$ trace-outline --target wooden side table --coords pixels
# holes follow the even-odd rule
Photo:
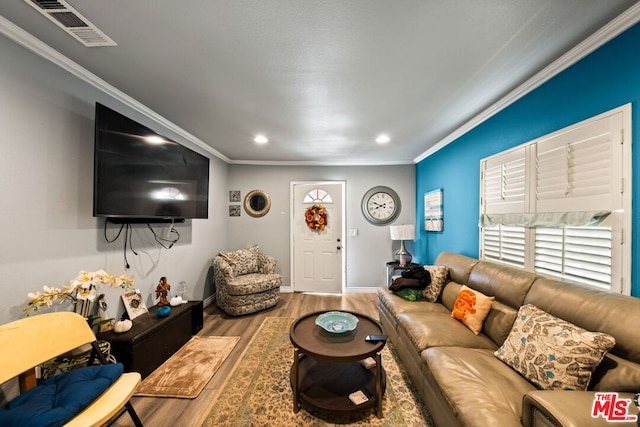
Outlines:
[[[386,265],[387,282],[387,286],[390,286],[392,282],[392,276],[398,271],[402,271],[407,270],[414,267],[418,267],[421,265],[416,263],[412,263],[402,266],[397,262],[387,262]]]

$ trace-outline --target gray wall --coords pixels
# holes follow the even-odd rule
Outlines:
[[[336,180],[346,181],[346,229],[359,229],[359,237],[348,237],[345,246],[347,258],[347,286],[351,289],[379,286],[384,280],[384,263],[390,260],[397,244],[392,248],[387,227],[376,227],[366,221],[360,211],[361,198],[368,189],[377,185],[387,185],[399,192],[403,205],[398,223],[413,222],[415,214],[415,174],[413,165],[380,167],[293,167],[229,165],[94,87],[0,35],[0,85],[2,92],[0,99],[0,195],[0,218],[3,224],[3,237],[0,241],[0,324],[20,318],[29,292],[42,290],[43,285],[62,286],[75,277],[79,271],[103,269],[114,274],[125,272],[122,235],[115,243],[106,243],[104,236],[104,220],[92,217],[94,116],[94,104],[98,101],[125,114],[155,130],[211,158],[209,219],[188,221],[176,227],[182,237],[170,251],[160,247],[145,226],[134,226],[131,243],[139,256],[128,251],[127,256],[131,267],[126,273],[136,276],[135,286],[141,290],[148,305],[154,304],[153,292],[160,276],[167,276],[173,285],[184,279],[189,285],[191,299],[205,299],[213,293],[211,259],[218,251],[238,248],[250,243],[256,243],[275,256],[285,277],[285,284],[289,285],[289,190],[291,181]],[[243,196],[254,188],[265,189],[272,197],[272,210],[265,218],[252,218],[244,213],[238,218],[228,216],[228,190],[241,190]],[[118,317],[124,312],[119,289],[104,289],[111,316]],[[118,230],[109,224],[108,233],[112,238]]]
[[[75,277],[80,270],[104,269],[110,273],[119,274],[124,271],[123,237],[109,245],[103,237],[104,220],[92,217],[94,116],[94,103],[98,101],[115,108],[161,133],[206,155],[203,151],[133,111],[84,82],[0,35],[0,146],[2,150],[0,157],[0,218],[4,227],[0,244],[0,324],[20,318],[29,292],[42,290],[43,285],[62,286]],[[135,286],[141,290],[149,305],[153,304],[152,294],[160,276],[167,276],[173,285],[184,279],[190,287],[190,296],[195,299],[204,299],[212,293],[211,259],[214,254],[227,247],[227,210],[226,206],[228,165],[213,157],[210,164],[210,211],[208,220],[192,220],[178,227],[182,238],[171,250],[161,249],[145,227],[134,227],[132,243],[139,255],[127,253],[131,268],[127,273],[136,276]],[[119,298],[121,291],[107,288],[105,292],[111,316],[119,316],[125,309]],[[110,225],[109,233],[112,237],[116,231]]]
[[[289,286],[291,282],[290,265],[290,182],[295,181],[346,181],[346,225],[347,235],[345,243],[346,259],[346,285],[348,291],[383,285],[386,272],[385,263],[393,259],[393,252],[399,248],[399,243],[390,241],[389,226],[375,226],[366,221],[361,211],[361,201],[365,192],[374,186],[383,185],[394,189],[401,198],[402,207],[400,215],[394,224],[411,223],[415,221],[415,165],[391,166],[285,166],[229,165],[229,190],[240,190],[242,200],[249,191],[256,189],[264,190],[270,195],[272,202],[271,210],[266,216],[259,218],[250,217],[242,210],[241,217],[229,217],[229,249],[237,249],[251,243],[255,243],[278,260],[278,268],[284,276],[284,285]],[[358,237],[348,237],[348,229],[358,229]],[[411,252],[414,246],[409,242],[406,248]]]

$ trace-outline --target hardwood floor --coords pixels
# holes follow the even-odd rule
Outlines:
[[[195,426],[207,410],[213,397],[224,384],[227,377],[231,372],[237,360],[265,318],[270,317],[287,317],[296,318],[310,312],[324,310],[346,310],[358,312],[378,319],[376,295],[372,293],[333,295],[325,295],[298,293],[283,293],[277,306],[261,312],[238,317],[228,316],[213,304],[205,308],[203,329],[197,335],[214,336],[239,336],[240,340],[232,352],[201,393],[196,399],[153,398],[149,397],[135,397],[132,401],[137,413],[146,427],[157,427],[172,426],[181,427]],[[133,425],[128,414],[124,412],[114,424],[116,426],[128,426]]]

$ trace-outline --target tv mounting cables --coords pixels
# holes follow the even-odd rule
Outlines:
[[[123,252],[125,264],[125,268],[129,270],[130,266],[127,257],[127,246],[134,255],[138,256],[138,254],[132,246],[132,234],[133,228],[131,223],[126,222],[120,223],[120,227],[115,237],[111,239],[107,236],[107,223],[111,221],[107,218],[104,224],[104,237],[106,242],[111,243],[115,242],[120,236],[124,229],[124,241]],[[174,238],[167,238],[159,236],[157,232],[152,228],[150,223],[145,223],[153,235],[156,242],[166,249],[171,249],[176,242],[180,239],[180,233],[174,228],[174,224],[173,220],[170,224],[170,230],[167,234],[167,236],[175,235]]]

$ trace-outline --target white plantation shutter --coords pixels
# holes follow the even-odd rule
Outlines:
[[[618,208],[621,198],[616,196],[620,193],[622,148],[621,139],[621,115],[613,115],[541,141],[536,142],[536,177],[535,182],[536,212],[560,212],[600,210],[612,210]]]
[[[482,258],[497,261],[501,261],[516,266],[521,267],[525,267],[525,227],[499,225],[491,227],[485,227],[482,242]]]
[[[545,275],[555,276],[602,289],[630,294],[630,244],[631,192],[623,187],[630,185],[631,162],[630,131],[630,106],[624,106],[505,152],[481,160],[480,258],[514,265]]]
[[[525,148],[521,148],[505,154],[489,159],[482,165],[483,169],[483,213],[509,213],[516,212],[520,213],[525,211],[525,192],[526,178],[525,180],[526,169]]]
[[[535,271],[565,278],[605,289],[610,289],[612,281],[612,233],[610,227],[566,227],[562,228],[535,228]]]

